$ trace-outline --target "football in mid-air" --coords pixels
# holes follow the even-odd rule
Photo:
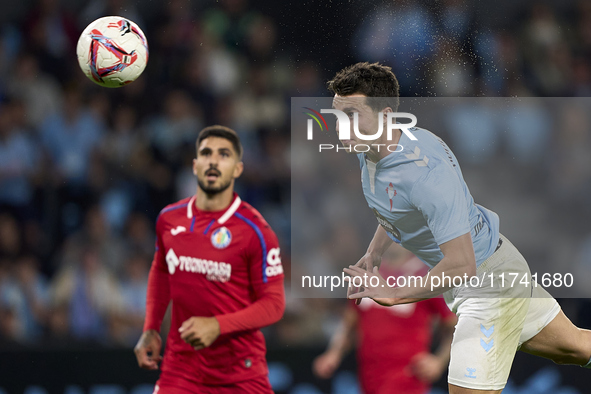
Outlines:
[[[148,45],[144,34],[138,25],[126,18],[115,16],[108,16],[96,20],[88,25],[79,38],[77,45],[77,56],[80,67],[89,79],[104,87],[119,87],[130,83],[137,79],[145,69],[148,59]]]

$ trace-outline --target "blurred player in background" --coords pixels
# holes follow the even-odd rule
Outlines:
[[[152,370],[158,369],[161,344],[159,330],[168,305],[172,299],[172,320],[160,377],[153,392],[162,394],[175,393],[272,393],[268,378],[265,340],[259,328],[278,322],[285,309],[283,273],[278,242],[273,231],[258,212],[234,193],[234,182],[243,172],[242,147],[236,132],[226,127],[212,126],[202,130],[197,140],[197,155],[193,162],[193,171],[199,184],[195,195],[168,206],[161,211],[156,223],[157,243],[148,284],[147,307],[144,331],[134,350],[140,367]]]
[[[345,310],[340,328],[333,336],[328,349],[314,360],[313,369],[316,375],[326,379],[332,376],[357,338],[357,358],[360,383],[363,393],[370,394],[403,393],[408,394],[422,394],[428,392],[432,383],[438,380],[443,372],[447,369],[453,332],[457,319],[440,296],[420,302],[389,307],[382,306],[368,299],[363,299],[358,306],[352,301]],[[383,276],[394,276],[424,275],[427,271],[425,265],[411,253],[402,248],[389,248],[383,257],[380,271]],[[432,334],[435,330],[439,335],[439,345],[435,353],[430,353]]]
[[[532,281],[528,264],[520,253],[499,231],[499,218],[497,214],[475,203],[464,180],[457,160],[445,142],[427,130],[413,127],[404,131],[394,129],[389,140],[386,132],[375,138],[357,155],[361,165],[363,193],[379,224],[366,253],[355,265],[343,270],[351,276],[365,278],[368,284],[376,277],[375,285],[356,291],[350,286],[349,298],[369,297],[384,305],[391,305],[411,303],[443,293],[447,303],[459,318],[452,344],[448,380],[450,393],[500,393],[506,384],[516,349],[564,364],[576,364],[591,368],[591,331],[580,329],[573,325],[547,291]],[[334,94],[333,107],[346,115],[350,123],[357,123],[349,138],[339,137],[349,152],[357,152],[356,146],[369,142],[357,136],[368,137],[388,121],[388,113],[396,113],[399,102],[399,84],[390,68],[379,64],[357,63],[338,72],[328,86]],[[400,243],[432,268],[422,282],[391,288],[377,270],[383,254],[393,242]],[[500,285],[499,276],[513,274],[521,279],[516,285]],[[463,285],[455,288],[443,279],[444,275],[450,278],[464,278]],[[468,285],[465,280],[474,276],[483,281],[479,286]],[[402,151],[393,153],[385,147],[394,144],[404,147]],[[440,278],[439,283],[432,281],[434,277]]]

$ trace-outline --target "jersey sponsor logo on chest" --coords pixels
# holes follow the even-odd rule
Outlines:
[[[230,280],[231,274],[231,265],[227,263],[208,260],[187,256],[177,256],[172,248],[166,253],[166,260],[169,272],[172,276],[176,272],[177,268],[181,271],[206,275],[206,280],[225,283]]]

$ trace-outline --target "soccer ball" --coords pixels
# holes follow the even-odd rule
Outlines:
[[[117,16],[111,16],[98,19],[88,25],[79,38],[77,45],[77,56],[80,67],[89,79],[102,86],[114,88],[129,84],[139,77],[145,68],[148,60],[148,45],[144,34],[135,23],[125,18]]]

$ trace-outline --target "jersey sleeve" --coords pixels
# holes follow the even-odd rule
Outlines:
[[[241,217],[254,231],[253,240],[248,244],[252,246],[246,253],[248,263],[251,288],[254,300],[251,305],[238,312],[216,316],[220,326],[221,334],[251,329],[257,329],[274,323],[281,318],[285,309],[285,298],[283,280],[283,269],[278,241],[276,236],[268,224],[261,217],[257,221]]]
[[[250,244],[251,248],[247,253],[247,257],[249,261],[249,265],[251,284],[255,289],[269,282],[277,280],[283,280],[284,274],[279,245],[277,237],[269,225],[261,218],[259,223],[252,222],[252,227],[256,236]]]
[[[218,321],[220,328],[220,334],[226,334],[234,332],[261,328],[272,324],[278,321],[283,315],[285,308],[285,296],[283,282],[275,280],[263,286],[259,287],[255,295],[255,299],[253,303],[247,307],[234,313],[224,314],[215,316]]]
[[[464,187],[457,174],[451,169],[445,166],[437,166],[432,169],[413,186],[410,196],[411,202],[422,214],[436,242],[440,245],[462,235],[470,232],[469,215],[467,202]]]
[[[168,275],[169,275],[165,257],[160,228],[161,226],[161,216],[158,217],[156,228],[156,236],[155,251],[149,275],[148,282],[146,306],[146,318],[144,324],[144,331],[152,329],[160,332],[161,324],[170,300],[170,287]]]

